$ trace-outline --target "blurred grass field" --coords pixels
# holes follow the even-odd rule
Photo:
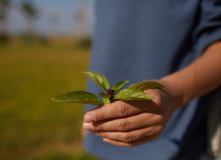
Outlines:
[[[20,45],[15,45],[11,46],[1,46],[0,49],[0,160],[68,160],[77,159],[82,160],[91,159],[96,159],[85,153],[82,146],[82,140],[80,134],[80,130],[83,117],[83,105],[62,103],[57,103],[50,101],[51,97],[74,90],[84,90],[86,85],[86,77],[81,72],[88,70],[89,56],[89,48],[82,49],[67,45],[54,46],[48,45],[32,45],[28,46]]]

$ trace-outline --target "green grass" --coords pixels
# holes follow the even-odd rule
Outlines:
[[[16,45],[12,46],[2,46],[0,49],[0,160],[47,160],[94,159],[83,152],[82,141],[80,134],[83,115],[83,105],[62,103],[57,103],[50,101],[51,97],[74,90],[85,90],[86,78],[81,72],[88,71],[89,49],[77,49],[72,46],[53,46],[33,45],[29,46]]]

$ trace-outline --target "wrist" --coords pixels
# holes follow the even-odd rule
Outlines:
[[[158,80],[158,82],[162,84],[166,88],[163,88],[164,92],[170,96],[174,104],[172,105],[174,105],[176,109],[178,109],[182,107],[188,103],[185,99],[184,89],[183,91],[181,86],[180,88],[178,84],[178,83],[174,82],[176,81],[171,79],[172,78],[166,77],[164,77]]]

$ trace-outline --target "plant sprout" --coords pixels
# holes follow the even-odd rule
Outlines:
[[[85,74],[90,78],[106,92],[102,92],[98,95],[102,97],[103,102],[94,94],[89,92],[83,91],[77,91],[71,92],[54,97],[54,98],[51,99],[56,102],[80,103],[100,106],[108,103],[112,103],[112,102],[121,100],[126,101],[147,100],[154,100],[154,98],[142,91],[149,89],[158,88],[163,88],[164,86],[156,82],[152,81],[148,81],[136,83],[123,90],[119,90],[126,84],[130,81],[122,81],[117,83],[111,88],[110,89],[110,84],[106,77],[103,75],[99,73],[95,72],[82,72]]]

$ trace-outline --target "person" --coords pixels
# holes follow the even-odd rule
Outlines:
[[[214,159],[214,155],[210,152],[211,146],[209,139],[207,130],[208,114],[211,107],[213,106],[215,97],[220,98],[221,70],[221,0],[187,0],[183,1],[165,0],[96,0],[96,21],[90,68],[91,71],[98,72],[106,76],[112,84],[125,80],[130,80],[130,84],[148,80],[154,80],[164,85],[164,89],[151,89],[143,91],[156,99],[152,101],[118,101],[98,107],[86,106],[86,112],[84,116],[83,128],[88,131],[84,140],[84,144],[87,151],[96,157],[107,160],[142,160],[146,159],[151,160],[197,160],[202,159],[206,155]],[[101,92],[100,88],[91,81],[88,81],[88,91],[98,94]]]

